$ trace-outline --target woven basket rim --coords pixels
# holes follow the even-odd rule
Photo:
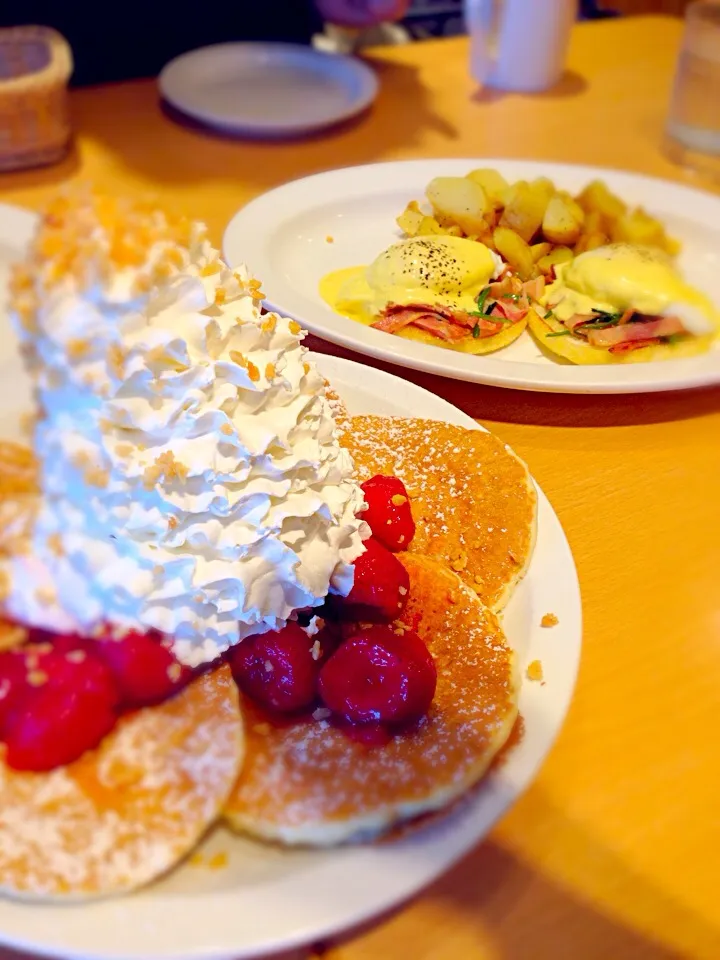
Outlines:
[[[50,49],[50,59],[47,65],[38,71],[0,80],[0,96],[6,93],[25,93],[51,85],[66,84],[72,74],[73,66],[72,52],[68,43],[60,33],[52,28],[38,25],[26,25],[0,29],[0,41],[3,45],[15,42],[38,41],[45,42]]]

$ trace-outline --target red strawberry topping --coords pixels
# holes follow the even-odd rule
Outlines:
[[[361,484],[368,509],[360,515],[369,525],[375,538],[391,551],[395,552],[407,549],[415,534],[415,525],[406,488],[398,477],[378,475]]]
[[[406,603],[409,590],[409,576],[403,564],[375,538],[364,541],[365,551],[354,563],[354,585],[348,597],[332,597],[332,608],[341,619],[375,622],[388,622],[398,618]]]
[[[435,692],[437,676],[434,661],[422,640],[412,631],[394,632],[389,626],[376,625],[361,630],[345,641],[322,668],[319,683],[320,696],[329,709],[355,723],[378,722],[392,724],[404,723],[418,719],[427,713]]]
[[[192,670],[178,662],[171,650],[163,643],[159,634],[145,634],[130,632],[115,640],[110,636],[97,640],[94,647],[112,674],[119,689],[124,707],[142,707],[162,702],[180,691],[192,678]]]
[[[9,708],[4,711],[4,736],[7,746],[7,762],[10,767],[20,770],[44,771],[71,762],[98,744],[113,728],[117,719],[118,691],[110,671],[98,658],[78,649],[64,653],[42,644],[33,644],[14,652],[16,682],[9,700]],[[18,664],[22,664],[21,673],[17,672]]]
[[[61,636],[60,643],[40,642],[30,643],[0,655],[0,738],[4,733],[5,725],[15,709],[24,706],[42,688],[49,686],[55,689],[75,687],[73,686],[95,688],[107,694],[110,705],[113,709],[118,705],[119,698],[117,689],[106,667],[97,657],[91,656],[77,645],[63,642],[67,639]]]
[[[12,715],[7,725],[6,737],[8,766],[16,770],[45,771],[70,763],[95,746],[114,728],[117,718],[106,697],[85,690],[48,685],[40,690]]]
[[[235,681],[244,693],[269,709],[284,713],[297,711],[309,706],[315,700],[320,661],[313,656],[314,638],[310,638],[297,623],[291,622],[279,631],[248,637],[229,651],[228,658]]]

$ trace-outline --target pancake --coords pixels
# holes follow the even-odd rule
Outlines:
[[[221,811],[239,773],[244,753],[244,738],[237,691],[227,666],[198,678],[175,699],[130,715],[93,751],[68,766],[43,774],[12,772],[0,762],[0,892],[28,900],[82,900],[134,890],[167,871],[192,849]]]
[[[389,744],[369,748],[353,740],[326,720],[279,720],[245,698],[242,704],[247,736],[247,756],[242,772],[224,812],[231,827],[259,838],[297,845],[324,846],[373,838],[398,823],[444,807],[481,778],[510,733],[517,714],[517,693],[513,654],[494,616],[452,571],[434,560],[407,554],[398,555],[410,574],[409,603],[401,621],[414,627],[432,652],[438,671],[437,691],[430,712],[413,730],[397,735]]]
[[[537,495],[526,465],[497,438],[488,433],[429,420],[360,416],[352,418],[340,441],[352,454],[360,481],[377,474],[393,474],[403,480],[408,490],[417,530],[409,551],[443,560],[496,612],[502,609],[529,565],[536,534]]]

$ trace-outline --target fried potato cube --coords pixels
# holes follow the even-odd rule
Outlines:
[[[566,246],[555,246],[551,252],[537,261],[537,267],[545,274],[549,273],[552,268],[562,263],[571,261],[574,255],[572,250]]]
[[[464,235],[462,229],[457,225],[455,224],[449,227],[444,228],[444,232],[449,236],[463,237]]]
[[[518,181],[510,189],[506,197],[506,204],[499,222],[500,226],[514,230],[528,244],[540,228],[548,204],[545,192],[542,186],[536,189],[525,181]]]
[[[523,280],[528,280],[538,275],[539,272],[533,260],[531,248],[519,234],[507,227],[499,226],[494,231],[493,236],[494,244],[498,252],[507,262],[513,271]]]
[[[489,226],[480,234],[471,234],[467,236],[467,239],[477,242],[483,243],[485,245],[490,249],[497,252],[494,241],[493,230]]]
[[[558,193],[550,201],[545,212],[542,224],[542,229],[545,239],[553,243],[564,245],[574,244],[578,239],[582,230],[585,214],[581,207],[568,194]]]
[[[657,246],[664,250],[665,246],[665,233],[662,225],[658,220],[647,214],[642,208],[638,208],[620,217],[612,224],[610,232],[613,241],[644,245]]]
[[[544,195],[546,203],[547,204],[557,191],[554,183],[548,177],[542,177],[534,179],[530,184],[531,188],[537,193]]]
[[[421,223],[425,215],[420,209],[417,201],[410,201],[402,214],[397,218],[396,222],[402,231],[409,237],[416,236]]]
[[[498,171],[491,168],[479,168],[469,172],[466,177],[475,182],[481,186],[493,208],[498,209],[504,207],[505,197],[510,185]]]
[[[618,197],[612,193],[604,182],[600,180],[595,180],[588,184],[576,198],[578,203],[586,213],[596,211],[611,222],[624,214],[627,209],[626,204]]]
[[[598,231],[594,232],[583,232],[574,246],[574,255],[591,250],[596,249],[609,243],[609,237],[601,232]]]
[[[465,234],[481,233],[485,216],[492,208],[483,188],[477,183],[465,177],[436,177],[429,183],[426,193],[433,208],[434,215],[439,224],[446,227],[458,225]]]
[[[440,235],[445,235],[446,231],[433,216],[423,216],[415,236]]]
[[[585,220],[583,226],[583,233],[588,234],[601,232],[606,233],[609,231],[609,225],[611,221],[597,210],[592,210],[586,213]]]
[[[548,242],[542,242],[531,245],[530,249],[532,253],[533,259],[536,263],[542,258],[548,255],[552,249],[552,245]]]

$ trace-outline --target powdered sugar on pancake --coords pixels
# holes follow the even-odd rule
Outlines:
[[[529,564],[535,540],[537,500],[532,480],[525,464],[496,437],[484,431],[468,429],[438,421],[418,419],[358,416],[352,418],[340,442],[351,452],[360,481],[379,473],[398,476],[407,486],[417,530],[410,551],[444,560],[495,612],[503,608]]]
[[[248,740],[246,763],[224,813],[234,827],[260,837],[298,844],[323,845],[372,837],[399,821],[443,807],[479,779],[510,732],[516,715],[516,685],[513,655],[495,617],[453,573],[429,558],[399,554],[411,577],[410,597],[402,622],[416,627],[434,657],[438,672],[437,691],[428,715],[412,729],[398,735],[388,744],[368,749],[325,720],[276,720],[248,701],[242,701]]]
[[[83,899],[127,891],[141,886],[169,869],[194,846],[219,813],[240,771],[244,750],[244,738],[236,688],[227,667],[196,679],[181,695],[161,705],[143,710],[125,719],[100,747],[69,766],[44,774],[17,773],[0,764],[0,889],[6,893],[32,899],[54,898]]]

